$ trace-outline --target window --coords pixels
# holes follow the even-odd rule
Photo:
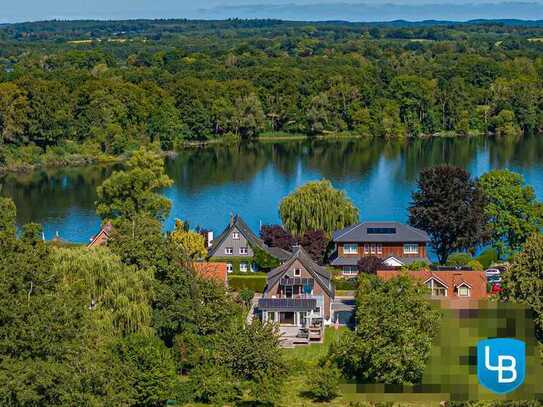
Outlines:
[[[320,307],[316,307],[314,310],[314,313],[318,315],[320,315]]]
[[[275,322],[275,312],[267,312],[268,320],[269,321],[273,322],[274,320]]]
[[[377,243],[379,244],[376,244],[376,250],[377,254],[382,254],[383,252],[383,248],[381,243]]]
[[[240,271],[243,272],[247,272],[248,270],[248,264],[245,262],[241,262],[240,265]]]
[[[410,243],[408,244],[404,244],[404,254],[418,254],[419,250],[418,249],[418,244],[414,244]]]
[[[358,273],[358,267],[356,266],[352,266],[344,266],[342,272],[343,275],[348,276],[357,275]]]
[[[239,240],[240,236],[238,232],[233,232],[232,237],[235,240]]]
[[[294,269],[294,276],[296,277],[300,277],[301,275],[301,269],[297,268],[298,269]]]
[[[232,263],[227,263],[227,271],[228,273],[232,273],[233,271],[233,267]]]
[[[458,288],[458,296],[461,297],[469,297],[470,295],[470,291],[469,287],[468,287],[464,285],[459,287]]]
[[[370,246],[370,250],[371,254],[382,254],[382,244],[380,243],[372,243]]]
[[[370,245],[368,244],[364,244],[364,254],[369,254],[370,252]]]
[[[343,245],[343,253],[346,254],[357,254],[358,252],[358,245],[356,244],[348,243]]]
[[[251,272],[257,272],[258,270],[258,265],[255,263],[251,263],[250,268],[251,268]]]
[[[240,255],[247,255],[248,253],[248,248],[246,247],[240,247],[239,250]]]
[[[230,255],[234,254],[233,253],[233,248],[231,247],[226,247],[225,250],[225,254]]]
[[[443,297],[447,296],[447,289],[444,285],[433,279],[430,279],[426,284],[428,288],[429,288],[431,292],[431,296],[436,297]]]

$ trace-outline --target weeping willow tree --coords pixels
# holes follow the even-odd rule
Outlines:
[[[118,256],[114,254],[106,247],[89,250],[83,248],[77,249],[56,249],[53,255],[54,267],[63,277],[63,286],[66,291],[76,292],[88,298],[88,307],[91,311],[98,328],[106,332],[123,335],[133,333],[150,334],[151,317],[150,298],[152,291],[153,276],[152,271],[145,269],[139,269],[122,264]]]
[[[296,236],[302,236],[306,231],[322,230],[330,237],[334,231],[355,223],[359,222],[359,211],[353,204],[343,191],[334,189],[329,180],[322,180],[320,181],[310,182],[300,187],[281,201],[279,211],[282,222],[286,229]]]

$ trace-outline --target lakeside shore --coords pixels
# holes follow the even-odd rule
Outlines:
[[[116,155],[104,153],[95,149],[88,151],[88,146],[71,143],[69,152],[64,152],[62,148],[55,147],[45,153],[35,146],[25,146],[9,150],[4,159],[6,163],[0,166],[0,175],[13,174],[25,174],[42,169],[53,169],[65,167],[80,167],[105,164],[123,163],[130,155],[126,152]],[[259,143],[272,142],[281,142],[303,140],[343,140],[372,138],[376,136],[341,132],[336,133],[330,132],[318,135],[292,134],[281,132],[267,132],[254,139],[244,140],[238,137],[227,137],[204,140],[185,140],[173,150],[161,151],[164,157],[173,158],[181,151],[188,149],[201,148],[216,145],[230,145],[253,142]],[[437,133],[389,139],[393,141],[434,138],[450,138],[473,137],[477,135],[448,134]]]

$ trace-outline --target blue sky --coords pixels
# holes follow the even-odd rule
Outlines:
[[[55,19],[117,19],[140,18],[195,18],[218,19],[231,17],[250,18],[278,18],[296,20],[339,20],[362,21],[387,21],[398,19],[417,21],[428,19],[455,20],[466,20],[478,18],[500,18],[543,19],[543,0],[340,0],[191,0],[9,0],[0,0],[3,4],[0,8],[0,22],[10,22]]]

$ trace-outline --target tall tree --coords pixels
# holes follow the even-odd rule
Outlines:
[[[449,254],[455,251],[470,250],[482,243],[486,237],[486,217],[484,211],[484,196],[476,181],[471,178],[468,172],[461,168],[447,165],[440,165],[422,171],[417,184],[418,188],[412,195],[412,201],[409,211],[409,223],[413,226],[424,230],[430,235],[432,244],[441,263],[445,262]]]
[[[491,241],[498,251],[499,258],[519,249],[530,235],[543,227],[543,204],[537,200],[534,189],[530,186],[525,185],[524,178],[519,174],[506,170],[494,170],[485,174],[478,180],[485,197],[485,213],[487,217]]]
[[[328,180],[322,180],[320,181],[310,182],[300,187],[281,201],[279,209],[281,219],[284,227],[296,236],[302,236],[306,231],[315,230],[322,230],[330,237],[334,231],[338,230],[358,222],[359,218],[359,211],[348,198],[343,191],[336,190]]]
[[[296,239],[287,231],[280,225],[263,225],[260,231],[260,236],[263,241],[267,245],[271,247],[279,247],[290,252],[292,248],[296,243]]]
[[[163,159],[156,153],[142,148],[133,153],[126,165],[126,170],[116,171],[97,188],[98,199],[96,203],[98,215],[105,219],[113,220],[119,218],[133,219],[138,214],[147,215],[162,220],[166,218],[172,203],[166,198],[160,195],[158,191],[171,185],[172,181],[165,173]]]
[[[536,327],[539,340],[543,343],[543,240],[543,236],[538,232],[531,235],[524,244],[521,252],[515,255],[509,269],[503,275],[502,290],[499,296],[506,301],[513,301],[526,304],[534,310],[536,317]]]
[[[342,370],[346,378],[353,378],[367,382],[397,384],[407,384],[420,382],[430,350],[433,338],[439,326],[440,313],[431,306],[427,299],[427,290],[424,285],[411,279],[407,274],[385,281],[373,275],[361,274],[359,280],[359,286],[356,299],[357,307],[356,315],[357,327],[355,331],[347,331],[341,336],[339,341],[332,345],[329,352],[330,359]]]
[[[175,229],[171,234],[172,239],[179,247],[186,256],[191,259],[204,259],[207,255],[207,250],[205,246],[205,240],[203,235],[194,231],[187,230],[186,223],[178,219],[176,219]]]

